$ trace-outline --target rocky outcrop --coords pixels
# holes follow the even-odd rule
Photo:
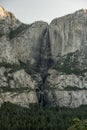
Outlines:
[[[7,68],[1,67],[0,70],[0,101],[1,105],[2,103],[7,101],[18,104],[22,106],[24,106],[28,107],[29,105],[29,103],[38,103],[38,101],[35,89],[38,85],[36,81],[33,79],[32,79],[31,75],[27,74],[24,70],[20,69],[22,70],[18,70],[14,72],[13,72],[11,68]]]
[[[44,38],[43,38],[45,34],[48,27],[48,24],[42,21],[36,22],[30,25],[26,25],[17,20],[14,15],[6,11],[1,7],[0,8],[0,53],[0,98],[0,104],[1,104],[6,101],[9,101],[13,103],[19,104],[23,106],[29,106],[29,103],[38,103],[38,94],[35,92],[40,90],[39,89],[40,84],[42,84],[42,79],[39,73],[37,72],[40,72],[40,66],[37,65],[41,64],[41,53],[42,47],[41,47],[44,42],[43,43]]]
[[[56,106],[77,107],[87,104],[87,10],[80,10],[72,14],[59,18],[53,20],[49,26],[46,22],[40,21],[36,22],[29,25],[28,24],[24,24],[17,20],[13,14],[4,10],[1,6],[0,8],[0,104],[9,101],[13,103],[20,104],[18,105],[29,107],[30,103],[37,103],[44,106],[45,105]]]
[[[52,69],[48,71],[47,84],[48,87],[60,90],[76,90],[74,91],[84,89],[86,90],[87,88],[87,72],[84,73],[84,76],[80,75],[70,74],[67,75],[66,73],[55,71],[57,70],[52,70]]]
[[[23,107],[29,107],[30,103],[38,103],[37,96],[35,92],[33,91],[29,91],[31,92],[27,91],[21,92],[22,93],[16,92],[8,92],[10,91],[3,93],[2,91],[0,94],[0,102],[1,104],[5,102],[9,102],[8,101],[15,104],[19,105]]]
[[[52,105],[57,106],[61,106],[61,107],[63,106],[74,107],[72,108],[77,107],[81,105],[87,104],[87,73],[85,73],[85,76],[72,74],[68,74],[68,75],[62,72],[57,72],[59,71],[53,70],[52,69],[48,71],[48,75],[49,75],[47,79],[47,84],[48,88],[47,95],[48,95],[47,100],[48,98],[48,102],[52,107]]]
[[[86,38],[87,30],[87,10],[80,10],[78,11],[73,14],[68,15],[60,18],[54,19],[51,23],[49,28],[50,36],[51,47],[52,55],[55,60],[57,59],[59,54],[64,55],[69,53],[74,52],[77,50],[79,50],[83,47],[86,46],[87,42],[87,36]]]
[[[55,19],[52,21],[49,27],[50,38],[51,50],[52,57],[54,61],[53,70],[51,69],[49,70],[48,75],[49,75],[47,79],[47,85],[50,89],[50,95],[49,93],[49,89],[48,90],[48,99],[50,104],[58,105],[60,106],[77,107],[84,104],[87,104],[87,89],[86,85],[87,65],[87,41],[87,36],[86,38],[87,32],[87,23],[86,25],[87,17],[87,10],[80,10],[72,14],[68,15],[61,18]]]
[[[39,21],[41,22],[36,22],[30,25],[22,25],[18,27],[18,29],[12,32],[9,32],[11,33],[9,34],[13,36],[11,36],[10,37],[10,43],[12,47],[12,52],[14,52],[14,54],[18,61],[23,61],[21,62],[27,63],[33,66],[33,65],[36,66],[37,66],[38,60],[39,62],[41,47],[43,40],[44,33],[45,33],[48,26],[47,23],[43,22]],[[14,33],[15,33],[17,34],[14,35]],[[13,33],[13,35],[11,34]],[[26,27],[23,27],[24,26]],[[20,32],[17,32],[18,31]]]

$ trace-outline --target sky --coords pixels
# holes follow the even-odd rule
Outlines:
[[[87,7],[87,0],[0,0],[0,5],[4,7],[7,10],[11,12],[21,21],[25,23],[30,23],[41,20],[44,21],[48,22],[49,23],[55,18],[63,16],[67,14],[69,14],[75,12],[75,11],[83,8],[84,9],[86,9]]]

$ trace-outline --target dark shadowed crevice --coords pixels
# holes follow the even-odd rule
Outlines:
[[[41,76],[42,80],[42,82],[39,87],[39,93],[38,91],[39,95],[39,103],[41,106],[45,106],[47,101],[46,100],[46,91],[45,93],[47,84],[46,81],[48,73],[49,66],[50,68],[53,62],[51,56],[51,49],[49,35],[49,31],[48,27],[47,27],[43,34],[42,38],[41,39],[40,51],[40,55],[38,59],[37,68]]]

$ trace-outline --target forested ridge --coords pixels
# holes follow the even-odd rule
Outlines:
[[[81,120],[87,119],[87,106],[82,106],[78,108],[73,109],[67,108],[57,108],[59,107],[53,108],[48,108],[39,106],[32,104],[31,105],[29,109],[28,108],[24,108],[7,102],[2,105],[0,109],[0,130],[66,130],[75,123]]]

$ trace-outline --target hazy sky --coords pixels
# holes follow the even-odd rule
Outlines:
[[[85,10],[87,7],[87,0],[0,0],[0,5],[2,5],[5,9],[10,11],[14,13],[16,17],[22,21],[22,22],[29,23],[39,20],[42,20],[50,23],[53,18],[54,20],[54,18],[62,16],[66,14],[72,13],[77,10],[84,8]]]

